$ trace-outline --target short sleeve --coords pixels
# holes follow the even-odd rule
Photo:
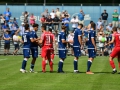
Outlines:
[[[30,39],[33,39],[34,38],[33,33],[34,32],[30,32]]]
[[[91,31],[91,38],[95,38],[95,32],[93,31]]]
[[[78,36],[82,36],[82,31],[80,30],[78,30]]]

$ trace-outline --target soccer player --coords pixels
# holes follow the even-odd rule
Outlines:
[[[33,30],[31,32],[31,38],[30,36],[31,43],[31,47],[32,59],[31,63],[30,72],[34,72],[34,67],[36,59],[38,56],[38,44],[37,43],[39,39],[36,33],[38,29],[39,24],[38,26],[38,24],[34,24],[33,26]]]
[[[46,26],[41,26],[41,29],[43,33],[41,37],[41,40],[38,42],[42,44],[42,49],[41,53],[42,61],[42,72],[45,73],[46,71],[46,57],[48,59],[50,67],[50,72],[53,72],[53,62],[51,60],[51,49],[50,45],[52,45],[53,41],[52,33],[51,35],[50,33],[46,31]]]
[[[87,63],[87,70],[86,74],[94,74],[94,73],[90,71],[90,68],[94,59],[96,56],[96,39],[95,41],[96,37],[95,39],[96,35],[95,28],[95,23],[91,23],[91,28],[88,33],[88,55],[89,57]]]
[[[61,27],[62,31],[58,34],[58,48],[59,56],[60,60],[58,64],[58,73],[64,73],[63,68],[63,63],[66,57],[66,45],[67,41],[66,40],[66,36],[65,31],[66,27],[64,25],[62,26]]]
[[[74,32],[73,45],[74,57],[75,57],[74,60],[74,73],[79,73],[78,68],[78,61],[80,54],[81,56],[82,43],[82,30],[81,30],[83,26],[83,24],[79,24],[77,28],[77,30],[76,28]]]
[[[30,57],[30,50],[31,42],[30,37],[31,35],[29,29],[29,24],[26,24],[25,27],[25,31],[22,37],[22,41],[21,41],[23,44],[23,53],[24,59],[22,63],[22,66],[20,70],[22,73],[26,73],[27,72],[25,68],[26,68],[27,61]]]
[[[107,44],[105,45],[108,45],[114,43],[115,46],[111,54],[110,53],[109,61],[112,68],[113,69],[112,74],[115,74],[117,71],[113,60],[117,55],[118,59],[119,68],[120,70],[120,35],[117,31],[117,28],[115,27],[113,27],[113,32],[112,41],[111,41]],[[120,75],[120,72],[119,73]]]
[[[50,43],[51,55],[51,60],[53,63],[54,57],[54,48],[53,44],[55,44],[55,37],[53,33],[52,32],[52,28],[49,28],[48,32],[51,34],[51,38],[53,39],[53,43]]]

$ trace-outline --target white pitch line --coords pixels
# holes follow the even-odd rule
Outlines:
[[[8,59],[6,58],[2,59],[0,59],[0,61],[3,61]]]

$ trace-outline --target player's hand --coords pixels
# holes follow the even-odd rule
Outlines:
[[[97,47],[95,47],[95,51],[97,51]]]
[[[81,45],[81,51],[83,49],[83,45]]]

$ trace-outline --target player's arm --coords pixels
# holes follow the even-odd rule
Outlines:
[[[78,34],[78,39],[81,46],[82,46],[82,31],[79,31]]]
[[[96,32],[92,32],[91,35],[91,39],[92,43],[95,48],[96,51],[96,45],[95,41],[95,37],[94,33]]]
[[[114,43],[115,37],[113,36],[111,41],[110,42],[105,45],[108,45]]]
[[[66,38],[65,34],[61,36],[63,37],[61,38],[62,42],[63,43],[67,43],[69,42],[65,40],[65,36]]]

